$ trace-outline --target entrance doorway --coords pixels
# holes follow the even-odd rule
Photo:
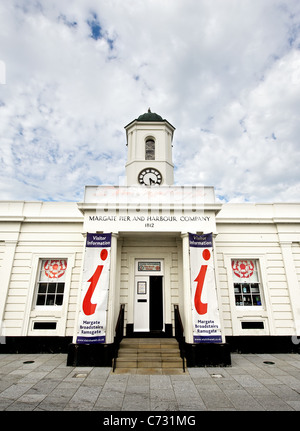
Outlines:
[[[163,260],[137,260],[136,264],[135,287],[134,314],[134,332],[149,332],[158,333],[164,331],[164,301],[163,286],[164,282],[163,271]]]
[[[149,281],[150,289],[150,293],[149,316],[149,321],[150,331],[163,331],[163,293],[162,289],[163,277],[161,276],[150,276],[150,283]]]

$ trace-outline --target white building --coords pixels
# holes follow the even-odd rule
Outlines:
[[[111,365],[119,340],[120,324],[123,337],[178,337],[189,366],[230,364],[230,351],[299,351],[300,321],[300,204],[221,204],[215,202],[213,187],[182,187],[173,185],[172,143],[174,127],[160,116],[149,111],[125,126],[128,150],[126,169],[126,186],[86,186],[83,203],[0,201],[0,293],[1,351],[15,352],[28,351],[66,351],[69,365]],[[182,322],[183,338],[180,337],[179,314]]]

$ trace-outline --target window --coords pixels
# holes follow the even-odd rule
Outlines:
[[[260,306],[262,305],[257,261],[248,259],[246,260],[241,259],[237,260],[232,260],[233,281],[234,285],[234,290],[235,302],[236,306]]]
[[[155,160],[155,143],[153,138],[147,138],[145,145],[145,160]]]
[[[65,284],[65,280],[67,265],[67,260],[63,259],[43,259],[40,264],[38,278],[37,287],[37,291],[36,306],[61,306],[63,303],[63,299]]]

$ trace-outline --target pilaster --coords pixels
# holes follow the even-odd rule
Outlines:
[[[300,335],[300,287],[298,282],[297,273],[293,257],[292,248],[292,242],[286,241],[281,241],[280,243],[284,265],[287,283],[290,299],[291,307],[295,325],[296,335]]]

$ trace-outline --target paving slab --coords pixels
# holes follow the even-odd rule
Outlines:
[[[133,411],[159,411],[163,412],[182,411],[300,411],[300,354],[232,354],[232,367],[222,367],[188,368],[185,373],[176,373],[171,370],[169,374],[157,373],[156,369],[133,369],[114,374],[110,368],[84,367],[66,367],[67,354],[2,354],[0,358],[0,411],[7,411]]]

